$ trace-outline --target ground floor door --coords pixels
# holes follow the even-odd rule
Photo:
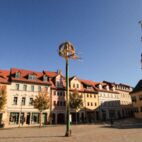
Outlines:
[[[116,119],[115,110],[109,110],[109,119]]]
[[[106,111],[102,111],[102,120],[105,121],[106,121]]]
[[[79,113],[73,112],[71,114],[72,120],[71,124],[72,123],[74,124],[79,123]]]
[[[55,124],[56,120],[55,121],[56,117],[54,112],[52,115],[52,124]]]
[[[64,124],[65,122],[65,115],[63,113],[59,113],[57,116],[57,123],[60,124]]]
[[[26,124],[30,125],[30,120],[31,116],[30,113],[27,113]]]
[[[87,112],[87,122],[90,123],[94,123],[95,121],[95,112]]]
[[[4,114],[0,113],[0,126],[2,123],[2,115]]]
[[[43,125],[47,125],[47,113],[43,113],[42,116],[42,123]]]

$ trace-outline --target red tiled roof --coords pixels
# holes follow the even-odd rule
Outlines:
[[[57,72],[45,71],[43,71],[47,76],[52,78],[57,76],[59,74]]]
[[[10,71],[6,70],[0,70],[0,83],[9,83],[9,79]]]
[[[45,82],[42,80],[43,74],[44,76],[43,72],[39,72],[30,70],[20,69],[15,68],[11,68],[10,72],[11,74],[11,80],[14,81],[19,81],[31,83],[33,83],[46,84],[50,85],[50,82],[48,81]],[[35,74],[36,75],[36,79],[34,80],[30,80],[27,78],[29,74]],[[15,75],[16,72],[20,72],[20,78],[14,78],[16,77],[12,75]]]

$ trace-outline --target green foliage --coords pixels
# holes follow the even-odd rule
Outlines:
[[[39,111],[43,112],[41,111],[48,109],[50,104],[50,100],[47,92],[45,91],[40,91],[42,92],[38,92],[40,93],[38,94],[33,102],[35,109],[36,107]]]
[[[70,107],[76,110],[80,109],[83,105],[82,96],[80,95],[79,94],[77,90],[76,90],[71,94],[70,95]]]
[[[6,93],[6,86],[0,86],[0,110],[3,110],[7,100]]]

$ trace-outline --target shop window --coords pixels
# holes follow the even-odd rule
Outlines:
[[[32,113],[32,119],[31,120],[32,124],[38,124],[39,122],[39,113]]]
[[[19,118],[19,113],[15,112],[11,112],[10,115],[10,116],[9,120],[10,124],[18,124]]]

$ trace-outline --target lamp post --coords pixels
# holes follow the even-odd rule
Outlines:
[[[142,30],[142,20],[138,22],[140,25],[140,26]],[[140,59],[141,65],[141,70],[142,68],[142,53],[141,56],[141,61]],[[141,38],[141,43],[142,41],[142,36]]]
[[[78,57],[75,52],[75,50],[73,46],[70,42],[69,42],[68,41],[63,43],[59,46],[59,56],[63,57],[65,59],[66,63],[66,131],[65,136],[69,137],[70,136],[71,136],[70,121],[70,104],[69,89],[69,77],[68,73],[69,69],[69,59],[78,59]]]

